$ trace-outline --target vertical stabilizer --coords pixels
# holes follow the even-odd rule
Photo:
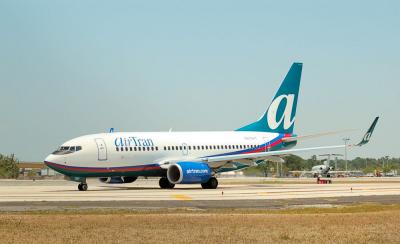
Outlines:
[[[237,129],[237,131],[258,131],[265,132],[288,133],[290,134],[293,133],[299,90],[300,83],[302,70],[302,63],[293,63],[290,69],[276,94],[268,108],[262,117],[257,121],[241,128]]]

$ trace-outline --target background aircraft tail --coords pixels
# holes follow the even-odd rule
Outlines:
[[[300,82],[301,78],[302,68],[302,63],[293,63],[290,69],[276,94],[267,110],[261,118],[257,121],[241,128],[237,129],[237,131],[252,131],[271,132],[292,134],[294,126],[297,105]]]

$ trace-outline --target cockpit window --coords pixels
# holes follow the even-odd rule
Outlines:
[[[82,150],[82,146],[61,146],[61,147],[52,153],[52,154],[57,155],[61,155],[68,154],[78,151]]]

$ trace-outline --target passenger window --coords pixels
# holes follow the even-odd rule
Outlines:
[[[166,150],[166,146],[164,146],[164,152]]]
[[[156,151],[158,151],[158,146],[155,147]]]
[[[119,151],[119,147],[116,147],[116,151]]]
[[[179,146],[179,150],[182,150],[182,146]]]
[[[138,147],[138,151],[141,151],[141,147]]]
[[[124,149],[125,148],[121,147],[121,151],[124,151]]]
[[[134,147],[134,151],[137,151],[137,147]]]
[[[191,150],[192,150],[190,145],[189,147],[188,145],[188,149]]]
[[[150,147],[147,147],[147,151],[150,151]]]
[[[170,146],[168,146],[167,148],[168,152],[170,150]]]

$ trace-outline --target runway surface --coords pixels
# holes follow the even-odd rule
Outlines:
[[[0,210],[7,211],[29,210],[34,209],[84,208],[164,208],[185,207],[208,208],[276,208],[295,205],[325,205],[367,202],[400,203],[400,179],[396,178],[376,179],[333,179],[333,184],[316,184],[313,179],[304,179],[274,180],[268,181],[257,179],[220,179],[220,188],[213,190],[204,190],[198,185],[177,185],[175,189],[167,190],[159,189],[157,179],[142,180],[129,184],[104,184],[94,180],[89,180],[89,190],[85,192],[77,191],[77,183],[60,180],[36,181],[0,181]]]

